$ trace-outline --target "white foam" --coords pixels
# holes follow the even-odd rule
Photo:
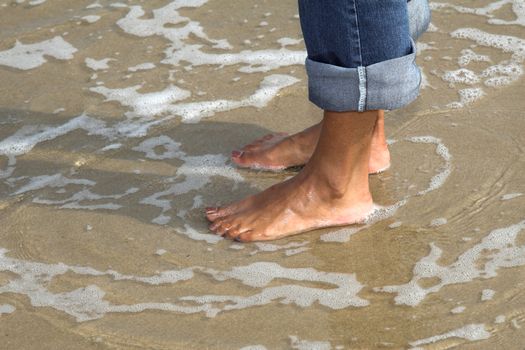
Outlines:
[[[520,64],[513,62],[508,63],[502,63],[489,67],[482,72],[481,76],[485,78],[484,85],[492,87],[499,87],[508,85],[513,82],[519,79],[520,76],[523,75],[523,68]]]
[[[450,331],[446,333],[415,341],[408,343],[414,347],[428,344],[432,344],[440,341],[452,338],[459,338],[471,341],[484,340],[490,338],[491,334],[485,330],[485,324],[470,324],[461,328]]]
[[[44,3],[48,0],[31,0],[27,3],[31,6],[36,6]],[[23,3],[26,1],[24,0],[16,0],[17,3]]]
[[[27,70],[37,68],[48,61],[43,56],[50,56],[60,60],[72,59],[75,52],[78,50],[59,36],[52,38],[52,39],[32,44],[23,44],[17,40],[13,48],[4,51],[0,51],[0,65],[6,66],[22,70]]]
[[[167,250],[163,249],[158,249],[155,253],[156,255],[161,256],[167,253]]]
[[[183,228],[177,228],[177,232],[188,237],[193,240],[200,241],[204,241],[211,244],[215,244],[224,239],[220,236],[212,233],[210,233],[207,229],[205,233],[201,232],[189,225],[190,224],[185,223]],[[161,214],[158,218],[167,217],[165,223],[158,222],[154,222],[155,218],[152,222],[163,225],[168,223],[171,219],[171,217]]]
[[[150,62],[146,62],[146,63],[139,64],[128,68],[128,71],[133,72],[145,70],[150,70],[155,68],[156,66],[155,64]]]
[[[491,62],[491,60],[489,56],[475,53],[473,50],[469,49],[464,49],[462,50],[461,51],[461,55],[458,59],[458,64],[462,67],[464,67],[468,65],[472,62]]]
[[[290,337],[289,335],[290,343],[292,349],[303,350],[331,350],[332,348],[331,343],[327,341],[310,341],[301,339],[296,336],[292,335]]]
[[[172,209],[171,201],[180,195],[198,190],[211,182],[211,177],[218,176],[232,180],[236,183],[243,182],[244,178],[232,167],[227,164],[229,160],[226,156],[219,154],[214,155],[190,156],[187,155],[179,149],[180,145],[167,136],[161,136],[144,140],[140,145],[134,148],[134,150],[145,152],[148,158],[157,159],[164,159],[176,157],[184,162],[177,170],[176,175],[172,178],[166,179],[167,183],[174,182],[167,189],[153,194],[141,200],[140,204],[145,204],[155,206],[162,209],[160,214],[153,222],[161,225],[169,223],[172,218],[165,213]],[[219,240],[216,235],[206,234],[200,234],[189,226],[181,232],[193,238],[205,239],[210,242],[216,242]],[[165,154],[159,155],[155,154],[153,149],[161,144],[166,150]],[[163,197],[168,197],[168,199],[163,199]]]
[[[46,175],[38,176],[30,178],[28,183],[17,190],[13,195],[17,195],[32,191],[33,191],[48,187],[55,188],[65,187],[66,186],[72,184],[88,186],[94,186],[96,182],[86,179],[71,179],[67,178],[58,172],[57,174],[51,175]]]
[[[245,73],[258,72],[265,72],[285,66],[296,65],[303,65],[307,54],[304,50],[294,51],[283,48],[276,50],[246,50],[236,53],[219,54],[215,53],[209,53],[203,50],[204,46],[200,44],[188,44],[184,42],[192,35],[211,44],[214,49],[233,49],[226,39],[215,40],[208,37],[200,23],[180,15],[178,9],[185,7],[197,7],[207,3],[207,0],[174,1],[162,8],[153,10],[153,18],[143,19],[144,11],[141,6],[130,6],[130,12],[122,19],[116,22],[125,32],[142,37],[156,35],[164,37],[172,43],[170,47],[164,51],[166,56],[162,63],[178,66],[183,62],[188,62],[190,66],[213,65],[225,66],[230,65],[244,65],[238,70]],[[177,27],[169,26],[170,25],[177,24]]]
[[[265,346],[261,345],[250,345],[243,347],[240,349],[238,350],[267,350],[267,348]]]
[[[142,37],[157,35],[162,36],[171,41],[176,49],[184,46],[184,41],[192,35],[215,45],[216,48],[232,48],[225,40],[215,40],[208,37],[204,32],[204,30],[200,23],[192,20],[179,14],[178,9],[186,7],[199,7],[207,3],[207,0],[188,0],[184,1],[174,1],[161,8],[152,10],[152,18],[143,19],[145,13],[141,6],[129,6],[130,10],[126,16],[116,23],[127,33]],[[172,26],[177,24],[177,28]]]
[[[100,8],[104,7],[97,1],[87,6],[86,5],[86,9]]]
[[[456,314],[463,313],[466,309],[466,307],[464,306],[459,306],[457,307],[452,309],[451,312],[452,314]]]
[[[35,125],[25,126],[19,129],[16,133],[1,141],[0,142],[0,155],[13,156],[18,156],[28,152],[39,143],[51,140],[64,135],[74,130],[81,129],[87,131],[89,135],[98,135],[102,134],[106,131],[104,123],[83,114],[72,119],[61,125],[45,125],[39,126]]]
[[[34,203],[50,205],[59,205],[60,208],[67,209],[85,209],[92,210],[101,209],[116,210],[121,208],[121,205],[110,202],[94,204],[81,204],[87,202],[98,202],[107,199],[119,199],[128,195],[138,192],[139,188],[131,188],[120,194],[101,195],[93,192],[85,187],[91,187],[95,186],[96,182],[86,179],[69,179],[59,173],[52,175],[44,175],[31,178],[29,182],[13,193],[13,195],[18,195],[33,191],[35,191],[49,187],[52,188],[63,188],[69,185],[79,185],[83,188],[66,199],[58,200],[54,200],[42,198],[37,196],[32,199]]]
[[[468,13],[487,17],[489,23],[499,25],[518,25],[525,26],[525,5],[523,0],[498,0],[500,1],[491,2],[483,7],[470,7],[462,6],[446,3],[431,2],[429,6],[433,9],[445,8],[446,7],[452,8],[461,13]],[[512,20],[506,20],[495,18],[495,13],[503,7],[510,4],[511,4],[516,19]]]
[[[521,325],[519,324],[517,319],[512,319],[511,323],[514,328],[517,329],[521,329]]]
[[[221,271],[197,267],[165,271],[146,277],[122,274],[114,270],[101,271],[88,267],[66,265],[62,263],[50,264],[26,261],[8,257],[6,249],[0,249],[0,271],[9,272],[17,276],[0,287],[0,294],[9,293],[26,295],[34,307],[49,307],[63,312],[76,318],[78,322],[99,319],[108,313],[121,312],[140,312],[146,310],[161,310],[191,314],[203,312],[210,318],[223,311],[236,310],[278,302],[284,304],[293,304],[304,308],[316,303],[332,309],[341,309],[349,307],[363,307],[369,303],[356,295],[364,288],[355,278],[355,274],[325,272],[310,268],[286,268],[272,262],[258,262],[250,265],[235,267],[228,271]],[[256,291],[248,296],[218,295],[186,296],[178,298],[178,303],[145,302],[136,304],[116,305],[104,300],[105,292],[97,285],[88,285],[74,290],[57,293],[48,290],[49,283],[56,277],[66,274],[73,274],[81,276],[107,276],[116,281],[126,281],[143,284],[143,287],[167,284],[174,284],[192,279],[196,271],[214,278],[219,281],[236,280]],[[332,288],[318,288],[299,285],[300,282],[311,282],[331,285]],[[277,286],[269,286],[275,278],[288,283]],[[188,306],[188,302],[194,302],[194,306]]]
[[[229,296],[207,295],[196,297],[184,297],[179,299],[193,302],[210,307],[208,315],[212,317],[221,311],[241,309],[251,306],[265,305],[275,301],[285,304],[294,304],[300,307],[309,307],[315,302],[331,309],[343,309],[351,306],[358,307],[368,306],[369,302],[356,295],[363,287],[355,278],[355,274],[321,272],[313,268],[286,268],[272,262],[257,262],[250,265],[238,267],[234,267],[229,271],[218,271],[210,269],[204,270],[216,279],[222,281],[230,279],[236,279],[248,286],[255,288],[262,288],[262,292],[247,296]],[[290,284],[268,287],[274,279],[297,281],[319,282],[332,285],[336,288],[316,288]],[[220,309],[211,312],[211,306],[215,303],[226,304]]]
[[[9,280],[7,284],[0,286],[0,294],[10,293],[26,295],[34,307],[50,307],[68,314],[76,318],[78,322],[98,319],[110,312],[138,312],[149,309],[165,310],[183,312],[199,312],[204,311],[202,307],[187,307],[180,305],[156,303],[147,303],[127,305],[113,305],[107,301],[103,300],[105,292],[95,285],[88,285],[69,292],[54,293],[47,289],[49,283],[53,278],[69,273],[85,276],[107,276],[116,281],[132,281],[148,285],[173,284],[193,278],[194,274],[192,268],[177,270],[164,271],[154,276],[145,277],[121,274],[113,270],[101,271],[89,267],[69,266],[62,263],[54,264],[49,264],[25,261],[7,257],[5,249],[0,248],[0,270],[16,274],[17,278]]]
[[[81,204],[87,202],[96,202],[107,199],[120,199],[131,194],[138,192],[139,188],[131,188],[122,193],[106,195],[97,194],[88,189],[84,189],[71,195],[70,197],[60,200],[54,200],[42,198],[38,196],[33,198],[33,202],[38,204],[53,205],[57,205],[63,209],[73,209],[96,210],[104,209],[105,210],[118,210],[123,206],[112,202],[108,202],[99,204]]]
[[[459,90],[458,92],[460,100],[447,104],[446,108],[463,108],[483,97],[486,94],[482,88],[483,85],[489,87],[501,87],[506,86],[518,80],[523,74],[523,62],[525,58],[525,40],[517,37],[505,35],[491,34],[476,28],[460,28],[450,33],[453,38],[473,40],[476,44],[501,50],[512,54],[510,59],[505,59],[479,71],[464,68],[473,61],[480,62],[488,62],[492,63],[489,56],[477,54],[472,49],[466,49],[462,50],[458,60],[459,69],[445,72],[442,76],[443,80],[453,84],[457,83],[470,85],[473,87]],[[443,6],[434,4],[439,8]],[[442,4],[444,6],[450,6],[447,4]]]
[[[108,63],[111,61],[115,61],[115,59],[110,58],[106,58],[99,60],[98,60],[91,58],[86,58],[85,61],[86,66],[93,70],[97,71],[98,70],[105,70],[109,69],[109,67]]]
[[[184,152],[180,151],[181,144],[178,142],[176,142],[169,137],[162,134],[161,136],[150,138],[144,141],[137,146],[133,147],[132,150],[144,152],[146,157],[151,159],[158,160],[168,159],[181,158],[185,156]],[[156,154],[155,148],[160,146],[164,147],[164,153],[160,154]]]
[[[16,309],[15,307],[9,304],[1,304],[0,307],[0,316],[3,314],[9,314],[13,313]]]
[[[447,285],[470,282],[478,278],[494,278],[497,274],[497,269],[525,265],[525,245],[517,246],[517,237],[520,232],[525,229],[525,220],[514,225],[492,231],[480,242],[460,255],[455,262],[447,266],[438,265],[443,251],[431,242],[429,254],[418,261],[414,266],[412,279],[406,284],[387,286],[379,288],[374,288],[375,291],[396,293],[395,304],[415,306],[422,302],[429,294],[437,292]],[[428,278],[437,278],[440,282],[426,289],[420,285],[419,281]]]
[[[120,2],[114,2],[116,3],[111,3],[110,6],[116,8],[127,8],[128,6],[127,4]]]
[[[135,114],[142,116],[158,115],[168,111],[166,107],[174,103],[183,100],[191,96],[191,92],[172,85],[161,91],[141,94],[137,91],[143,86],[139,85],[120,89],[110,89],[103,86],[99,86],[90,88],[91,91],[104,95],[106,97],[106,101],[118,101],[121,105],[132,108]]]
[[[122,144],[120,143],[112,143],[102,148],[99,152],[105,152],[105,151],[118,149],[122,147]]]
[[[491,34],[475,28],[460,28],[451,33],[452,37],[472,40],[480,45],[497,48],[506,52],[512,53],[512,58],[511,62],[520,63],[525,59],[525,40],[517,37],[505,35]]]
[[[388,226],[388,227],[392,229],[400,227],[402,224],[402,222],[401,221],[397,221],[393,223]]]
[[[282,245],[269,243],[255,242],[254,244],[257,249],[249,254],[254,255],[261,252],[276,252],[282,250],[287,251],[294,248],[304,248],[299,252],[303,251],[308,250],[305,246],[309,244],[309,241],[302,242],[292,242]]]
[[[502,201],[509,200],[519,197],[523,196],[523,193],[509,193],[511,194],[506,194],[501,197],[501,199]]]
[[[439,168],[439,172],[433,176],[427,189],[420,191],[417,195],[423,195],[439,188],[445,183],[452,171],[452,157],[447,147],[443,143],[441,139],[431,136],[419,136],[408,138],[407,140],[414,143],[427,143],[436,145],[436,153],[444,160],[445,164]]]
[[[433,219],[430,224],[431,227],[436,227],[444,225],[448,222],[446,218],[436,218],[438,219]]]
[[[429,32],[438,32],[439,30],[439,28],[432,23],[429,23],[427,30]]]
[[[458,91],[460,97],[460,101],[450,103],[446,106],[449,108],[462,108],[473,103],[474,102],[482,98],[486,93],[480,88],[465,88],[467,89],[462,89]]]
[[[182,62],[191,62],[191,66],[214,65],[222,66],[242,65],[237,71],[247,73],[266,72],[283,67],[295,65],[303,65],[307,54],[303,51],[295,51],[284,48],[278,49],[256,50],[244,50],[237,53],[211,54],[204,52],[200,50],[201,45],[185,45],[182,49],[174,50],[167,55],[169,57],[160,62],[167,64],[178,65]]]
[[[480,77],[472,71],[465,68],[461,68],[453,71],[446,71],[442,78],[445,81],[452,83],[461,83],[471,85],[478,83],[480,81]]]
[[[217,113],[247,107],[264,108],[283,89],[298,82],[296,78],[286,75],[271,75],[265,77],[258,88],[252,95],[240,100],[219,100],[173,104],[189,97],[191,93],[175,86],[171,86],[160,92],[141,94],[136,91],[142,86],[137,86],[121,89],[109,89],[103,86],[93,87],[91,91],[104,95],[107,101],[116,101],[123,105],[131,108],[132,112],[127,113],[127,120],[117,124],[115,128],[119,133],[131,137],[137,137],[146,136],[148,128],[178,116],[182,117],[182,121],[188,123],[197,123],[203,118],[211,117]],[[160,116],[164,117],[154,119],[153,116]]]
[[[496,292],[494,290],[488,289],[484,289],[483,291],[482,289],[481,300],[482,301],[487,301],[492,300]]]
[[[88,23],[94,23],[100,20],[101,16],[95,15],[89,15],[81,17],[82,20]]]
[[[504,323],[506,320],[506,316],[502,315],[498,315],[495,319],[494,323],[499,324]]]
[[[286,37],[284,37],[277,40],[277,42],[283,47],[287,46],[291,46],[300,44],[303,40],[302,38],[297,39]]]
[[[297,248],[289,249],[285,250],[285,255],[288,256],[296,255],[307,251],[311,249],[312,248],[306,247],[299,247],[301,248]]]
[[[64,135],[74,130],[81,129],[86,131],[90,135],[107,135],[109,130],[105,128],[105,123],[89,117],[84,114],[74,118],[61,125],[27,125],[22,127],[14,134],[1,141],[0,142],[0,156],[3,155],[8,158],[7,167],[3,170],[0,169],[0,178],[6,178],[12,175],[15,169],[16,163],[16,157],[27,153],[39,143],[51,140]]]

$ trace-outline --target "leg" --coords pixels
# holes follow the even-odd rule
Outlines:
[[[296,134],[290,135],[283,133],[269,134],[245,146],[240,150],[232,151],[232,161],[240,167],[276,171],[283,170],[290,167],[304,165],[310,158],[314,151],[319,138],[322,126],[322,121]],[[390,165],[390,155],[386,141],[384,120],[384,111],[380,110],[372,138],[372,145],[369,163],[369,174],[376,174],[386,170]]]
[[[215,233],[243,241],[264,240],[275,239],[321,227],[345,225],[363,221],[373,210],[373,204],[368,185],[368,164],[373,131],[378,117],[378,111],[356,112],[328,112],[324,116],[320,138],[315,151],[303,170],[295,177],[233,205],[219,210],[219,215],[209,211],[208,218],[213,222],[209,228]]]
[[[226,207],[207,210],[207,217],[212,222],[210,229],[218,234],[243,241],[274,239],[322,227],[349,224],[364,220],[374,208],[368,185],[369,164],[374,131],[384,135],[384,127],[375,125],[383,118],[381,109],[398,108],[410,102],[417,96],[420,76],[416,65],[414,47],[409,38],[406,0],[300,0],[300,16],[308,55],[306,66],[309,79],[309,96],[311,101],[325,111],[320,135],[313,154],[302,171],[295,177],[255,195]],[[383,147],[387,143],[376,143]]]
[[[243,167],[270,170],[281,170],[286,168],[305,164],[312,155],[320,135],[321,122],[311,127],[291,136],[283,133],[270,134],[247,145],[241,149],[232,152],[232,161],[239,166]],[[373,137],[369,170],[370,174],[378,173],[388,168],[390,164],[390,157],[384,132],[384,115],[377,122]],[[426,31],[430,21],[430,12],[427,0],[411,0],[408,4],[408,12],[410,36],[415,40]]]

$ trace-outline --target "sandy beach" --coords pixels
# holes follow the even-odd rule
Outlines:
[[[143,1],[77,0],[0,0],[0,349],[18,349],[506,349],[525,349],[525,78],[525,7],[523,0],[431,2],[432,24],[417,44],[417,61],[423,73],[421,97],[405,108],[385,113],[392,168],[370,178],[374,201],[382,208],[379,215],[366,224],[318,230],[272,242],[241,244],[209,233],[204,207],[235,201],[294,175],[297,171],[267,172],[236,168],[230,161],[230,151],[270,132],[297,132],[321,120],[322,112],[309,102],[304,62],[306,55],[295,1],[155,0]]]

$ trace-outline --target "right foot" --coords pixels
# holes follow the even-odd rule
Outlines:
[[[320,123],[293,135],[289,135],[285,133],[269,134],[245,146],[240,150],[236,150],[232,152],[232,161],[240,167],[258,169],[278,171],[291,167],[304,165],[310,158],[317,144],[321,130],[322,124]],[[370,158],[369,163],[369,173],[374,174],[382,172],[389,168],[390,164],[390,155],[384,134],[384,125],[376,125],[372,141]],[[378,124],[383,122],[381,119]]]

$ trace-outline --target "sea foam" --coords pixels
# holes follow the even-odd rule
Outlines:
[[[492,231],[480,242],[460,255],[453,264],[445,266],[438,264],[443,252],[434,242],[430,246],[430,253],[418,261],[413,269],[413,277],[407,284],[396,285],[374,288],[375,291],[392,293],[396,293],[395,304],[414,306],[420,304],[429,294],[437,292],[447,285],[466,283],[479,278],[489,279],[497,276],[497,269],[525,265],[525,245],[518,245],[518,236],[525,227],[525,220],[514,225]],[[440,281],[433,286],[425,288],[420,285],[419,281],[431,278],[436,278]]]
[[[23,44],[17,40],[13,48],[4,51],[0,51],[0,65],[6,66],[22,70],[27,70],[37,68],[48,61],[43,56],[50,56],[60,60],[72,59],[75,52],[78,50],[59,36],[53,37],[55,38],[32,44]]]

